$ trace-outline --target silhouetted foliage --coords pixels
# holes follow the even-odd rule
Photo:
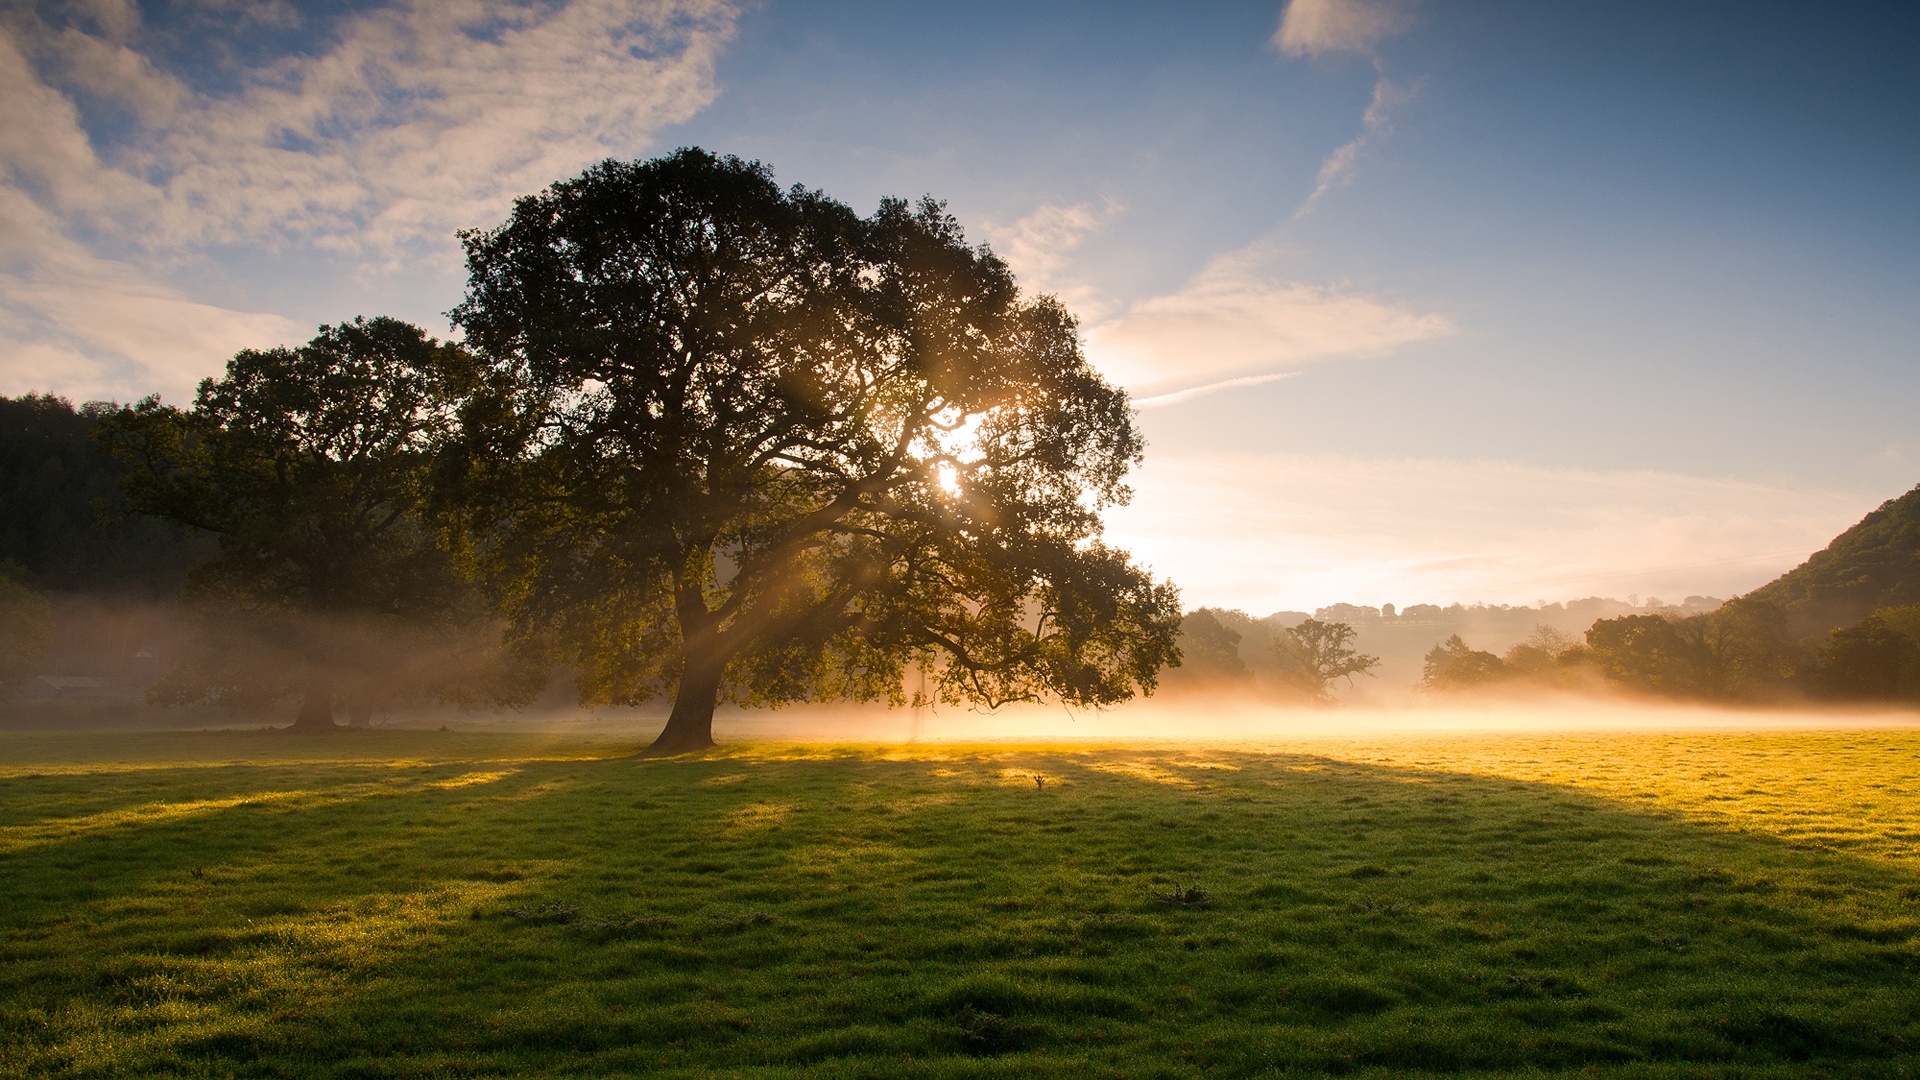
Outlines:
[[[1051,697],[1102,706],[1154,687],[1158,669],[1176,659],[1177,595],[1098,541],[1101,509],[1127,500],[1123,479],[1142,451],[1126,397],[1085,363],[1072,317],[1052,299],[1023,300],[1004,262],[966,241],[939,203],[887,201],[868,219],[815,191],[779,189],[761,165],[687,149],[651,162],[606,162],[519,203],[502,227],[464,235],[472,284],[453,315],[508,389],[468,411],[469,454],[461,468],[477,531],[492,536],[490,575],[521,634],[551,641],[577,666],[587,699],[631,703],[673,688],[674,706],[656,753],[708,746],[718,698],[763,704],[836,698],[899,700],[905,664],[929,667],[938,699],[994,703]]]
[[[1458,634],[1454,634],[1428,652],[1424,660],[1422,687],[1434,690],[1456,690],[1483,687],[1506,679],[1511,673],[1506,663],[1499,657],[1489,652],[1471,649]]]
[[[1241,653],[1242,634],[1228,626],[1213,609],[1202,608],[1186,614],[1182,619],[1178,641],[1181,658],[1178,670],[1185,678],[1204,681],[1245,680],[1250,673]]]
[[[1571,689],[1583,682],[1579,670],[1589,659],[1585,646],[1550,625],[1536,624],[1532,633],[1501,656],[1472,648],[1456,633],[1429,651],[1424,658],[1421,688],[1429,691],[1458,692],[1496,687],[1546,689]]]
[[[1920,485],[1897,499],[1887,501],[1798,567],[1748,595],[1749,599],[1775,604],[1786,612],[1793,636],[1821,635],[1839,627],[1853,625],[1879,609],[1920,603],[1920,490]]]
[[[0,566],[10,565],[21,584],[40,590],[112,592],[166,597],[175,591],[189,569],[213,554],[212,538],[172,523],[126,515],[120,484],[129,467],[100,450],[93,436],[101,418],[114,410],[110,404],[91,402],[76,410],[65,398],[32,394],[16,398],[0,397]]]
[[[1502,659],[1506,669],[1516,677],[1539,682],[1565,682],[1564,674],[1578,662],[1580,653],[1584,651],[1584,643],[1546,624],[1537,624],[1526,640],[1511,647]]]
[[[103,419],[102,439],[134,466],[124,483],[131,508],[217,535],[220,553],[188,576],[185,599],[199,638],[198,654],[155,687],[156,697],[177,703],[213,700],[254,709],[294,693],[304,698],[296,726],[330,728],[337,700],[358,720],[395,697],[428,691],[456,698],[475,691],[507,700],[526,696],[539,676],[501,661],[475,632],[486,612],[426,517],[430,458],[476,375],[470,355],[397,320],[381,318],[326,327],[305,347],[239,352],[221,379],[203,381],[191,410],[168,407],[152,397]]]
[[[1284,683],[1312,700],[1330,701],[1329,685],[1336,679],[1346,678],[1350,686],[1354,674],[1368,674],[1379,662],[1377,657],[1361,654],[1351,645],[1357,633],[1350,624],[1306,619],[1296,626],[1284,630],[1274,638],[1272,647],[1281,663],[1281,672]]]

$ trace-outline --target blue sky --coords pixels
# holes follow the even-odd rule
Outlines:
[[[1764,582],[1920,475],[1920,8],[1909,5],[1466,3],[1336,0],[1191,5],[632,2],[88,3],[0,8],[0,392],[181,399],[238,347],[304,340],[318,322],[388,312],[441,331],[463,285],[453,230],[498,222],[510,200],[608,155],[638,157],[692,143],[753,158],[867,211],[880,196],[936,194],[1035,289],[1059,294],[1080,314],[1091,359],[1134,392],[1151,446],[1134,505],[1113,515],[1112,536],[1182,585],[1189,600],[1264,611],[1332,603],[1519,602],[1584,595],[1728,595]]]

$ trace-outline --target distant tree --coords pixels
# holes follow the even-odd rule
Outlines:
[[[51,627],[50,607],[46,600],[17,583],[8,575],[0,573],[0,694],[12,694],[35,674],[50,637]]]
[[[1548,625],[1538,624],[1527,639],[1513,646],[1502,658],[1506,670],[1516,676],[1537,681],[1551,679],[1565,671],[1573,655],[1582,648],[1582,643]]]
[[[1595,664],[1608,679],[1639,690],[1673,696],[1696,696],[1699,690],[1691,664],[1686,656],[1688,645],[1677,631],[1673,621],[1662,616],[1634,614],[1596,621],[1588,631],[1586,637]]]
[[[1788,637],[1788,614],[1778,605],[1748,597],[1731,600],[1710,612],[1674,620],[1678,636],[1688,647],[1696,687],[1702,695],[1715,700],[1748,700],[1777,695],[1785,690],[1800,666],[1799,650]]]
[[[1099,541],[1101,510],[1130,497],[1123,478],[1143,449],[1126,397],[1085,362],[1072,317],[1053,299],[1023,300],[1004,262],[972,246],[938,203],[885,201],[869,219],[815,191],[779,189],[761,165],[687,149],[654,161],[606,162],[519,203],[505,225],[464,235],[472,284],[453,317],[513,390],[474,425],[465,476],[504,605],[522,634],[552,642],[576,667],[587,700],[634,703],[671,690],[673,710],[651,753],[670,753],[710,746],[713,709],[723,696],[749,705],[838,698],[902,700],[905,666],[933,672],[933,697],[992,704],[1049,697],[1098,707],[1153,689],[1159,668],[1177,659],[1178,595]]]
[[[1888,626],[1914,640],[1920,643],[1920,602],[1898,606],[1883,607],[1874,612],[1873,616]]]
[[[1350,624],[1307,619],[1295,626],[1281,631],[1275,638],[1272,647],[1281,664],[1281,678],[1284,683],[1316,701],[1325,701],[1331,698],[1328,688],[1335,679],[1346,678],[1350,686],[1354,674],[1371,674],[1371,669],[1380,663],[1377,657],[1361,654],[1351,644],[1358,634]]]
[[[1339,603],[1318,609],[1313,618],[1324,623],[1343,623],[1347,624],[1376,622],[1384,618],[1381,609],[1369,606]]]
[[[66,399],[48,395],[30,394],[15,398],[0,397],[0,564],[12,564],[19,583],[35,590],[124,594],[153,597],[172,596],[188,570],[214,553],[212,538],[172,523],[127,515],[120,484],[129,467],[102,451],[93,436],[102,418],[115,411],[108,403],[90,402],[77,409]]]
[[[1247,678],[1248,669],[1240,650],[1243,635],[1225,624],[1213,609],[1201,608],[1187,614],[1182,618],[1178,642],[1181,654],[1180,670],[1190,678],[1218,680],[1238,680]]]
[[[1572,687],[1582,681],[1578,671],[1589,659],[1584,644],[1551,626],[1537,623],[1525,640],[1512,646],[1503,656],[1472,648],[1456,633],[1425,654],[1421,687],[1437,691],[1457,691],[1484,688],[1498,684],[1523,686],[1536,689]]]
[[[1920,700],[1920,642],[1903,623],[1920,622],[1920,605],[1910,605],[1903,609],[1883,609],[1851,627],[1835,630],[1820,652],[1814,680],[1816,686],[1825,696],[1846,700]]]
[[[1597,620],[1586,634],[1592,660],[1607,678],[1634,688],[1673,697],[1727,700],[1752,699],[1782,692],[1796,673],[1795,650],[1786,634],[1786,615],[1777,605],[1747,598],[1731,601],[1714,611],[1684,618],[1661,614],[1640,614]]]
[[[457,697],[478,690],[508,700],[530,693],[538,678],[475,645],[473,630],[486,613],[426,516],[430,458],[476,374],[470,355],[397,320],[380,318],[324,327],[305,347],[242,351],[229,362],[224,378],[202,381],[194,407],[183,411],[150,398],[104,419],[102,437],[113,451],[136,466],[125,481],[132,509],[217,535],[219,554],[189,575],[185,597],[201,641],[194,658],[162,680],[155,693],[175,703],[210,699],[241,707],[262,707],[286,695],[302,697],[295,727],[329,729],[337,702],[362,721],[377,700],[413,690]]]
[[[1458,634],[1454,634],[1428,652],[1424,658],[1422,687],[1433,690],[1458,690],[1485,686],[1506,679],[1511,673],[1501,658],[1489,652],[1471,649]]]

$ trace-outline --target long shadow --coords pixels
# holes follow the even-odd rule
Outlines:
[[[8,1057],[74,1076],[109,1070],[252,1075],[369,1075],[441,1068],[482,1072],[754,1071],[833,1075],[911,1059],[937,1071],[1257,1074],[1267,1070],[1493,1073],[1533,1069],[1886,1070],[1913,1061],[1916,874],[1902,867],[1714,828],[1559,786],[1294,755],[1209,754],[1223,769],[1197,769],[1173,751],[871,758],[556,761],[419,767],[383,789],[363,767],[286,765],[143,770],[122,805],[189,796],[208,802],[292,786],[324,793],[298,805],[266,801],[95,829],[0,857],[0,927],[7,932],[0,1001],[45,1023],[7,1028]],[[52,806],[71,777],[6,780],[0,798]],[[98,789],[66,807],[98,815],[116,804]],[[110,1063],[75,1051],[83,1036],[120,1048]]]

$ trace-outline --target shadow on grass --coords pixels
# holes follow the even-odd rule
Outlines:
[[[1802,1075],[1811,1067],[1895,1075],[1913,1060],[1916,877],[1904,868],[1714,828],[1550,785],[1285,755],[952,751],[911,759],[817,752],[719,755],[701,760],[492,760],[398,767],[335,761],[93,771],[0,780],[0,916],[6,963],[0,975],[0,1075],[377,1075],[626,1072],[1245,1075],[1274,1071],[1488,1073],[1586,1069],[1686,1075]]]

